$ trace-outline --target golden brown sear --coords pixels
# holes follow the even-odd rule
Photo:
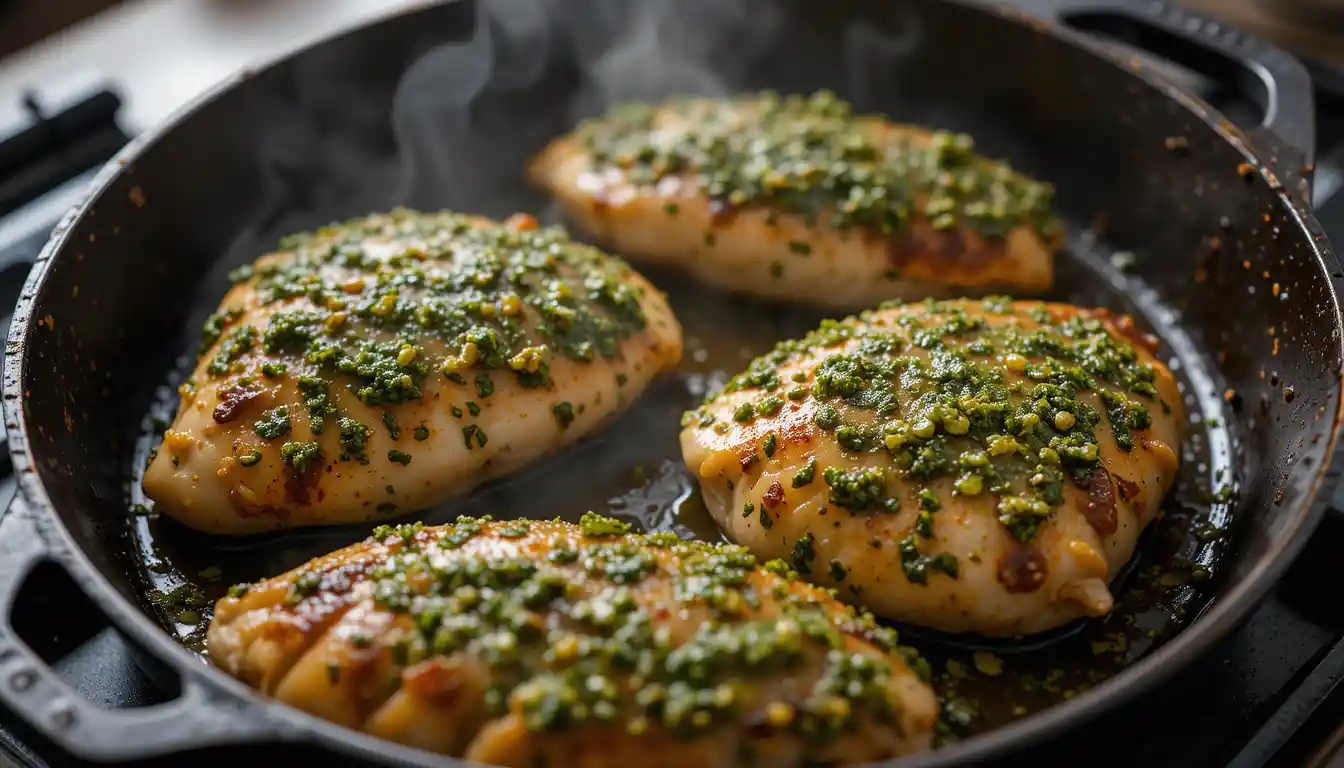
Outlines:
[[[144,478],[144,489],[159,510],[199,530],[227,534],[384,519],[432,504],[505,474],[592,431],[632,403],[656,376],[676,366],[682,351],[682,332],[663,294],[627,265],[522,215],[500,224],[476,216],[400,211],[354,220],[296,237],[237,275],[237,283],[208,322],[195,374],[182,389],[179,410]]]
[[[462,519],[452,525],[381,527],[368,539],[265,582],[236,588],[219,603],[207,639],[211,662],[273,697],[327,720],[400,743],[477,762],[506,766],[788,766],[861,764],[929,749],[939,705],[927,682],[928,666],[896,641],[895,633],[774,564],[763,566],[742,546],[682,541],[671,533],[632,535],[621,522],[589,513],[580,524]]]
[[[826,325],[801,340],[783,342],[683,420],[682,445],[686,464],[698,478],[711,512],[730,538],[764,558],[784,558],[806,577],[885,616],[947,631],[1016,636],[1044,631],[1080,617],[1105,615],[1113,606],[1108,584],[1131,556],[1140,533],[1154,518],[1177,473],[1183,406],[1175,380],[1128,319],[1066,305],[993,299],[899,304]]]
[[[970,137],[853,114],[849,105],[826,91],[808,97],[759,94],[730,99],[681,99],[658,105],[623,104],[552,143],[531,163],[531,177],[558,198],[577,226],[610,249],[644,263],[669,265],[723,288],[764,297],[855,310],[895,298],[908,299],[1007,290],[1030,293],[1051,287],[1053,254],[1062,241],[1060,225],[1052,210],[1052,189],[974,152]]]

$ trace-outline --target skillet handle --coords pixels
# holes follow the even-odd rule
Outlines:
[[[1286,51],[1226,25],[1190,13],[1160,0],[1035,0],[1031,5],[1044,8],[1062,25],[1106,39],[1119,40],[1244,92],[1264,109],[1262,124],[1242,130],[1279,183],[1301,202],[1309,204],[1315,152],[1315,99],[1310,75],[1304,65]]]
[[[19,637],[14,628],[13,615],[16,596],[35,567],[44,562],[61,563],[61,545],[49,541],[39,522],[19,493],[0,521],[0,702],[68,753],[87,761],[116,761],[154,757],[192,748],[258,741],[276,735],[277,725],[241,702],[229,702],[191,675],[182,675],[181,696],[169,702],[143,708],[108,710],[99,708],[64,683],[50,666]]]

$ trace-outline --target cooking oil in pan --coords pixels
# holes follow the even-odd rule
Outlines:
[[[1117,609],[1104,619],[1082,622],[1023,642],[972,640],[898,626],[907,642],[917,646],[933,665],[935,684],[944,703],[942,738],[956,739],[1015,720],[1091,688],[1160,645],[1199,611],[1208,596],[1229,523],[1233,445],[1211,365],[1173,320],[1174,314],[1138,281],[1123,274],[1126,259],[1107,259],[1082,243],[1058,259],[1057,289],[1049,298],[1129,312],[1164,340],[1160,354],[1182,383],[1191,420],[1185,441],[1181,474],[1160,518],[1146,533],[1126,573],[1114,585]],[[591,509],[627,520],[646,531],[672,531],[683,537],[722,540],[679,456],[679,416],[780,340],[803,335],[825,317],[821,313],[730,296],[671,274],[644,272],[668,293],[686,332],[685,355],[679,371],[654,383],[633,406],[595,434],[511,476],[488,484],[468,496],[406,517],[440,525],[463,515],[576,519]],[[365,537],[371,526],[341,526],[235,539],[196,533],[170,519],[151,514],[139,486],[145,460],[176,407],[175,386],[195,363],[185,354],[157,396],[140,437],[128,489],[131,529],[141,557],[146,607],[189,647],[200,650],[213,603],[234,583],[266,578]]]

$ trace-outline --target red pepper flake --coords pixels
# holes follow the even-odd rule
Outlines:
[[[1112,476],[1122,500],[1129,501],[1137,497],[1141,489],[1139,485],[1132,481],[1117,477]]]
[[[773,509],[783,501],[784,492],[782,486],[776,479],[769,487],[762,497],[762,502],[765,507],[769,509]]]

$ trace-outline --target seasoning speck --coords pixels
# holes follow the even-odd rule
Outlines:
[[[987,676],[996,677],[1003,673],[1002,660],[994,654],[983,651],[978,651],[973,654],[972,660],[976,669]]]

